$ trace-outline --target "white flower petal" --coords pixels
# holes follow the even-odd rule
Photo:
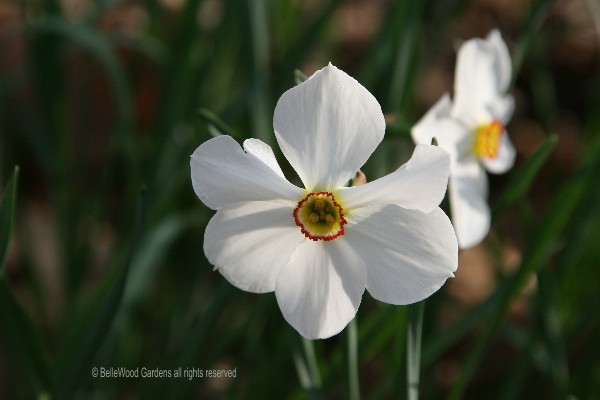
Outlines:
[[[449,185],[449,192],[452,220],[460,248],[462,249],[472,247],[476,245],[482,241],[488,233],[490,226],[490,211],[487,202],[487,177],[482,167],[475,161],[457,164],[451,173]]]
[[[458,258],[457,240],[450,221],[441,209],[437,208],[428,214],[391,205],[374,212],[367,207],[356,211],[354,217],[350,220],[344,237],[367,266],[367,289],[372,296],[378,300],[397,305],[414,303],[429,296],[439,289],[457,268]],[[352,223],[354,218],[361,220],[356,224]]]
[[[505,95],[494,100],[494,102],[490,104],[489,109],[490,109],[490,113],[493,117],[493,119],[500,121],[504,125],[508,124],[514,112],[515,105],[513,96],[509,95]]]
[[[271,147],[265,143],[258,139],[251,138],[244,140],[243,147],[246,152],[253,155],[264,163],[268,166],[282,178],[286,179],[276,159],[273,151]]]
[[[411,130],[413,141],[417,144],[431,144],[433,136],[437,139],[438,145],[447,151],[450,155],[452,163],[469,149],[472,143],[472,132],[458,121],[451,118],[449,115],[451,104],[449,96],[447,94],[441,97],[415,126]]]
[[[498,88],[501,93],[507,92],[512,76],[512,64],[510,54],[506,44],[502,38],[500,33],[496,28],[487,35],[487,42],[494,48],[496,56],[496,61],[494,65],[498,82]]]
[[[298,174],[308,191],[323,190],[330,190],[344,185],[367,160],[382,139],[385,131],[385,122],[380,106],[375,98],[354,79],[330,64],[299,85],[285,92],[278,101],[274,114],[274,127],[278,143],[284,154]]]
[[[337,239],[330,242],[313,242],[306,238],[295,250],[289,262],[281,270],[277,280],[275,294],[284,317],[302,336],[311,339],[330,337],[340,332],[354,317],[358,309],[366,284],[366,274],[365,267],[361,261],[351,257],[352,251],[348,247],[344,240]]]
[[[304,240],[304,236],[294,222],[292,208],[269,202],[250,202],[231,208],[219,210],[211,219],[206,229],[204,239],[204,251],[208,259],[230,283],[242,290],[258,293],[270,292],[274,290],[277,277],[282,267],[287,264],[296,246]]]
[[[381,205],[396,204],[408,209],[414,209],[429,213],[440,204],[444,197],[446,191],[450,166],[450,157],[447,151],[437,146],[425,145],[417,145],[410,160],[394,172],[364,185],[340,189],[340,200],[344,206],[351,210],[370,205]]]
[[[494,39],[493,43],[479,38],[471,39],[465,42],[459,50],[456,65],[454,99],[451,115],[464,121],[467,126],[476,126],[495,117],[489,113],[488,107],[495,102],[497,98],[503,96],[507,86],[505,82],[507,71],[505,71],[506,55],[499,47],[498,38],[493,34]],[[510,56],[507,62],[510,63]]]
[[[451,106],[451,100],[449,94],[445,93],[412,128],[411,133],[413,140],[416,144],[431,144],[432,138],[437,137],[440,133],[438,126],[439,122],[449,117]]]
[[[192,155],[190,163],[193,187],[198,197],[210,208],[217,209],[239,203],[250,201],[276,201],[285,204],[294,205],[304,196],[304,191],[290,183],[284,178],[269,146],[255,139],[244,143],[249,152],[245,152],[235,140],[229,136],[220,136],[209,140],[198,147]]]
[[[516,155],[516,151],[506,131],[505,130],[502,134],[498,153],[495,158],[482,157],[482,162],[488,171],[495,174],[501,174],[507,172],[514,164]]]

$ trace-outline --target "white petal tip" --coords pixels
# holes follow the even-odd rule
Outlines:
[[[489,39],[493,37],[496,37],[501,36],[499,29],[495,28],[488,33],[487,38]]]
[[[470,234],[468,235],[462,234],[469,237],[461,239],[461,238],[458,239],[458,243],[459,249],[464,250],[474,247],[478,245],[483,242],[483,241],[487,235],[489,228],[482,231],[476,235]]]

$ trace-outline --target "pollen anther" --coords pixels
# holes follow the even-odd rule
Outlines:
[[[495,120],[490,123],[482,125],[475,130],[475,138],[473,146],[473,150],[476,156],[479,157],[495,158],[499,151],[501,138],[504,131],[504,127],[500,121]]]

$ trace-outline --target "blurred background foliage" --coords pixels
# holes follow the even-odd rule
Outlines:
[[[386,137],[364,169],[370,181],[395,169],[411,155],[410,127],[445,92],[452,89],[456,50],[462,41],[499,28],[513,55],[516,114],[507,128],[519,153],[515,168],[506,175],[490,177],[490,197],[495,222],[484,244],[461,253],[457,275],[426,302],[421,369],[421,397],[427,399],[600,399],[600,246],[600,77],[598,73],[600,5],[596,0],[437,0],[413,1],[369,0],[342,1],[228,0],[46,0],[22,1],[1,0],[0,5],[0,180],[3,192],[0,213],[0,398],[265,398],[348,398],[347,333],[316,342],[314,355],[282,318],[273,295],[254,295],[232,288],[207,262],[202,251],[203,229],[213,213],[196,199],[190,183],[189,156],[198,145],[217,133],[228,133],[240,141],[253,136],[273,145],[272,114],[276,101],[301,73],[309,75],[330,61],[365,85],[381,103],[388,123]],[[358,315],[358,365],[363,399],[403,398],[405,394],[405,351],[407,308],[379,303],[365,293]],[[145,379],[91,378],[92,367],[236,369],[236,379]],[[321,377],[306,381],[305,368],[317,365]],[[279,152],[278,157],[290,179],[297,179]]]

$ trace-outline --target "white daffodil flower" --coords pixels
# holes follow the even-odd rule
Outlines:
[[[412,129],[412,137],[416,144],[430,143],[435,136],[440,146],[448,151],[451,157],[451,166],[449,184],[449,196],[452,219],[460,248],[469,248],[481,242],[488,233],[490,226],[490,210],[487,203],[488,189],[486,170],[496,174],[504,173],[512,167],[515,157],[515,150],[504,127],[512,116],[515,101],[507,92],[511,77],[511,62],[508,50],[498,31],[494,30],[484,39],[472,39],[465,42],[458,51],[453,99],[447,94],[440,99]]]
[[[275,292],[276,299],[285,319],[305,338],[325,338],[339,333],[355,316],[365,288],[377,299],[391,304],[408,304],[422,300],[438,290],[456,269],[458,248],[455,234],[449,219],[438,206],[444,196],[448,179],[449,157],[446,151],[434,146],[417,146],[411,159],[396,171],[378,180],[357,187],[344,187],[381,142],[385,129],[384,117],[376,99],[354,79],[330,64],[299,85],[285,92],[279,100],[274,113],[274,127],[277,141],[284,155],[298,174],[306,189],[299,188],[287,181],[270,147],[257,139],[247,139],[242,147],[230,136],[220,136],[209,140],[198,147],[191,157],[191,175],[195,192],[207,206],[217,211],[205,229],[204,250],[208,259],[227,280],[242,290],[258,293]]]

